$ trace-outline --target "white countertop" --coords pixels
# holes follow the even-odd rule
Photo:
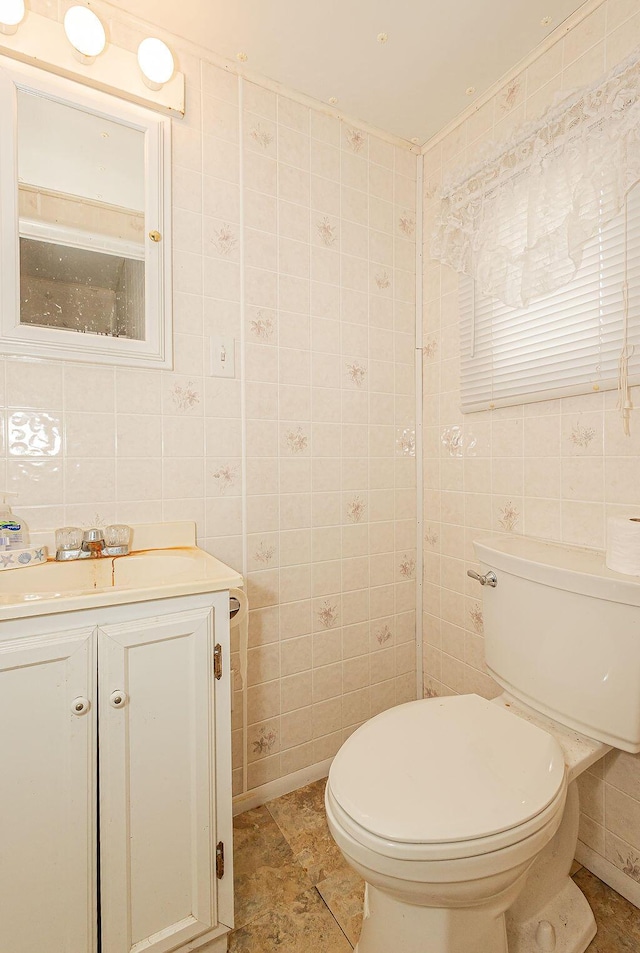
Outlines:
[[[41,565],[0,573],[0,621],[91,608],[226,590],[244,585],[242,575],[195,545],[195,524],[185,522],[134,527],[133,540],[134,551],[128,556],[91,558],[61,562],[50,560]]]

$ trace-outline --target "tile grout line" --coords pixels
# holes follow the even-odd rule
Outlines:
[[[293,848],[286,834],[271,811],[269,807],[270,802],[265,802],[265,807],[287,843],[292,851],[295,863],[307,877],[309,877],[310,885],[316,893],[324,906],[326,908],[344,936],[353,951],[354,948],[344,929],[318,888],[318,884],[311,883],[311,879],[307,872],[298,859],[298,856],[293,852]]]
[[[314,889],[325,907],[342,933],[350,947],[353,951],[354,948],[350,940],[341,924],[333,912],[331,908],[318,889],[318,885],[314,885]]]

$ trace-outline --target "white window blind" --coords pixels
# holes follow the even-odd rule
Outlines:
[[[597,235],[585,246],[581,267],[573,279],[561,289],[535,301],[528,308],[514,309],[497,300],[481,295],[472,279],[460,276],[461,345],[461,399],[463,413],[479,410],[615,388],[618,380],[618,363],[623,341],[624,303],[623,286],[626,273],[628,290],[628,342],[631,347],[629,373],[630,383],[640,382],[640,187],[639,183],[628,194],[626,224],[624,212],[600,228]],[[511,228],[522,228],[523,221],[514,222],[513,218],[494,223],[498,254],[501,236],[507,239]]]

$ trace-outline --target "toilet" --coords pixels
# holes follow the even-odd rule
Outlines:
[[[601,553],[522,537],[500,536],[474,542],[482,572],[471,574],[482,584],[486,659],[489,671],[505,691],[491,702],[474,694],[425,699],[390,708],[364,724],[347,739],[332,763],[324,796],[329,829],[346,860],[366,882],[363,923],[358,953],[583,953],[597,932],[588,902],[569,875],[578,839],[579,807],[576,778],[614,747],[636,754],[640,749],[640,580],[607,570]]]

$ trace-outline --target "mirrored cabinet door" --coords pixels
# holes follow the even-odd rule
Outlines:
[[[2,320],[0,352],[124,364],[171,366],[169,207],[169,121],[145,110],[30,68],[7,67],[0,59],[0,120],[11,133],[11,149],[0,148],[0,167],[3,195],[14,197],[0,206],[2,237]]]

